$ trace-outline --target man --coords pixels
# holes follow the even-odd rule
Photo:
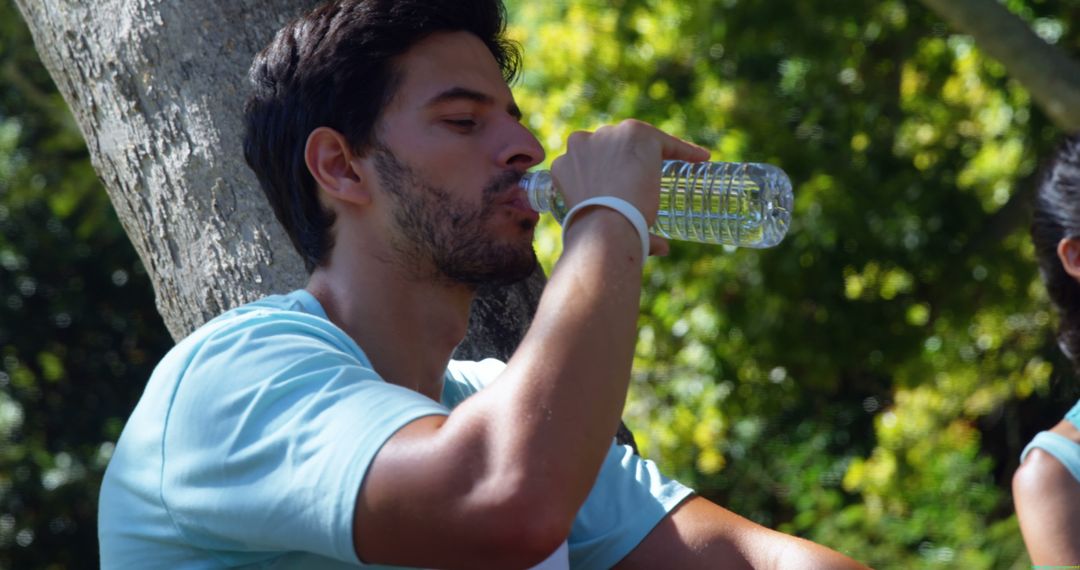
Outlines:
[[[580,209],[566,228],[564,254],[551,276],[528,334],[509,362],[449,363],[451,353],[465,334],[470,305],[478,284],[509,283],[529,275],[536,263],[531,244],[537,215],[529,209],[516,181],[545,154],[521,120],[507,83],[516,68],[516,52],[501,38],[504,11],[499,0],[337,0],[288,25],[256,59],[251,76],[256,89],[247,106],[246,157],[312,274],[306,289],[247,305],[216,318],[179,344],[159,365],[119,442],[102,487],[100,525],[103,566],[330,568],[362,564],[450,568],[522,568],[541,563],[579,568],[856,567],[852,561],[821,547],[759,527],[697,496],[612,441],[628,387],[642,272],[644,224],[656,216],[661,159],[705,160],[708,152],[635,121],[576,135],[552,170],[571,206],[605,195],[608,204]],[[664,241],[649,237],[653,254],[667,250]]]

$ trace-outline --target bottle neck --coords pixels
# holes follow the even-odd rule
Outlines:
[[[553,182],[549,171],[543,170],[525,173],[519,184],[526,192],[530,206],[536,211],[540,213],[551,213],[553,210],[553,201],[555,193]]]

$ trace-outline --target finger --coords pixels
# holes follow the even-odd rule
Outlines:
[[[708,149],[673,136],[665,134],[661,140],[662,158],[672,160],[683,160],[693,162],[698,162],[708,160],[712,154]]]
[[[650,234],[649,238],[650,242],[650,249],[649,256],[666,256],[670,250],[670,245],[668,241],[662,237]]]
[[[585,143],[590,137],[592,133],[585,131],[574,131],[567,137],[567,150],[574,148]]]
[[[662,158],[697,162],[707,160],[712,153],[707,149],[669,134],[650,124],[636,119],[626,119],[614,127],[608,127],[621,131],[628,132],[634,135],[650,138],[659,142]],[[599,134],[603,127],[596,132]]]

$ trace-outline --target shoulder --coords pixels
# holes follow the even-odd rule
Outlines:
[[[1022,458],[1021,465],[1016,472],[1013,479],[1013,489],[1016,496],[1033,495],[1044,496],[1053,489],[1061,489],[1068,490],[1074,487],[1080,488],[1080,478],[1073,472],[1080,471],[1080,431],[1069,421],[1063,420],[1046,432],[1039,433],[1028,446]]]
[[[345,332],[331,322],[316,301],[304,291],[299,291],[286,295],[275,295],[242,306],[225,313],[207,323],[192,334],[193,339],[218,339],[253,332],[264,334],[304,334],[325,338],[338,344],[355,345]]]
[[[347,334],[327,319],[321,308],[306,292],[299,291],[288,295],[271,296],[227,312],[204,325],[182,341],[170,355],[175,364],[182,366],[185,372],[196,370],[204,372],[225,369],[245,371],[277,370],[279,366],[311,364],[314,358],[327,357],[343,359],[370,367],[367,357]]]
[[[1034,562],[1040,565],[1063,557],[1080,556],[1080,508],[1080,478],[1073,470],[1080,459],[1080,444],[1072,437],[1077,435],[1073,426],[1064,427],[1060,424],[1049,432],[1044,432],[1033,441],[1012,481],[1014,503],[1027,549]],[[1047,437],[1048,445],[1037,444],[1039,437]]]
[[[1065,466],[1054,455],[1040,448],[1034,448],[1028,453],[1023,462],[1014,475],[1012,484],[1014,495],[1018,500],[1025,498],[1044,500],[1052,490],[1059,489],[1068,491],[1070,487],[1080,485]]]
[[[352,339],[322,316],[271,297],[271,302],[260,301],[229,312],[206,324],[179,344],[156,369],[152,378],[154,405],[149,406],[161,420],[149,419],[159,426],[164,445],[173,450],[214,446],[230,437],[250,431],[253,436],[285,425],[305,414],[326,413],[327,408],[348,402],[387,384],[372,368],[369,361]]]

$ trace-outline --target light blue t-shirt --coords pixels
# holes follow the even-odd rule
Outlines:
[[[1056,458],[1069,471],[1076,481],[1080,484],[1080,445],[1072,440],[1059,434],[1048,431],[1044,431],[1037,434],[1021,453],[1021,464],[1033,448],[1042,449]],[[1080,401],[1069,411],[1064,418],[1080,430]]]
[[[378,568],[361,564],[354,551],[352,537],[355,500],[368,467],[382,445],[401,427],[423,416],[442,415],[495,378],[505,365],[497,360],[449,363],[441,403],[381,379],[357,344],[330,321],[314,297],[302,290],[287,295],[270,297],[223,314],[181,341],[159,364],[119,440],[102,484],[99,512],[99,534],[102,568],[213,568],[246,566],[262,568]],[[691,490],[661,475],[654,464],[613,443],[590,495],[576,517],[569,539],[571,568],[609,568],[630,552],[666,514],[691,494]]]

